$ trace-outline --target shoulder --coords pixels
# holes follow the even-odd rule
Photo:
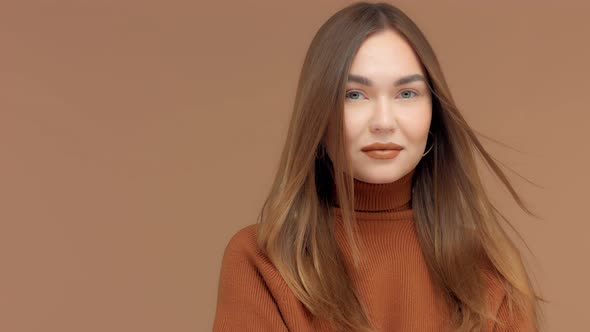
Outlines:
[[[286,291],[287,287],[278,270],[258,245],[257,240],[258,229],[260,224],[250,224],[239,229],[232,234],[225,248],[221,264],[221,277],[222,281],[229,281],[234,285],[238,283],[251,288],[253,284],[264,283],[274,295],[282,294]]]
[[[222,265],[226,266],[241,266],[242,268],[249,266],[258,270],[263,269],[269,269],[273,270],[273,267],[269,260],[260,247],[258,246],[257,239],[259,224],[251,224],[240,228],[231,235],[225,247],[223,255]]]
[[[256,252],[258,248],[256,239],[257,235],[258,224],[249,224],[251,225],[244,226],[240,228],[231,235],[229,240],[226,245],[225,250],[225,254],[232,253],[243,253],[241,254]]]

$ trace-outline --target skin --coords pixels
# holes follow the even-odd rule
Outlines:
[[[420,61],[407,41],[398,32],[391,30],[384,30],[369,36],[360,47],[351,66],[349,78],[353,75],[366,77],[372,82],[371,86],[348,80],[346,87],[346,95],[344,103],[344,125],[345,135],[349,144],[347,151],[353,167],[354,178],[364,182],[377,184],[394,182],[408,173],[416,167],[425,152],[432,115],[432,101],[430,91],[425,81],[418,80],[395,86],[394,82],[405,76],[416,74],[426,77]],[[394,159],[374,159],[362,152],[361,148],[376,142],[386,143],[393,142],[404,147]],[[331,144],[328,140],[325,147],[329,156],[333,155]],[[329,126],[328,131],[335,130]]]

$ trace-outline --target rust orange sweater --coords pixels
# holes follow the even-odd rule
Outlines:
[[[352,276],[353,284],[360,292],[362,300],[367,304],[371,318],[375,323],[378,330],[383,332],[396,331],[420,332],[425,331],[450,331],[448,321],[449,314],[441,296],[435,289],[416,236],[416,231],[411,204],[411,178],[416,170],[412,171],[393,183],[373,184],[355,180],[355,212],[359,225],[359,234],[363,239],[366,246],[361,257],[366,257],[360,267]],[[257,224],[251,224],[240,229],[231,237],[224,251],[221,267],[216,311],[213,324],[213,332],[281,332],[333,331],[325,323],[312,317],[300,301],[295,297],[273,265],[256,246],[255,235]],[[509,317],[503,291],[498,280],[489,277],[488,303],[507,326],[503,329],[489,323],[483,332],[518,331],[534,331],[532,327],[517,317]],[[352,266],[351,254],[345,243],[339,206],[334,206],[337,238],[343,250],[347,266]]]

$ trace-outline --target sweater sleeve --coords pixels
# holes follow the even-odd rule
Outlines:
[[[504,324],[500,325],[496,324],[493,329],[493,332],[538,332],[533,323],[520,313],[513,307],[512,314],[510,311],[508,305],[508,299],[506,295],[504,295],[500,306],[497,314],[497,318]]]
[[[225,249],[222,260],[219,280],[216,311],[213,326],[213,332],[275,332],[288,331],[278,306],[272,294],[257,267],[256,260],[256,251],[252,249],[253,243],[251,236],[246,230],[241,230],[232,237]]]

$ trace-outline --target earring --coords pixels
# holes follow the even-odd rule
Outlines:
[[[429,148],[427,152],[422,155],[424,156],[429,153],[432,148],[434,145],[434,136],[431,132],[430,130],[429,133],[430,134],[431,134],[433,138],[433,141],[430,148]]]

